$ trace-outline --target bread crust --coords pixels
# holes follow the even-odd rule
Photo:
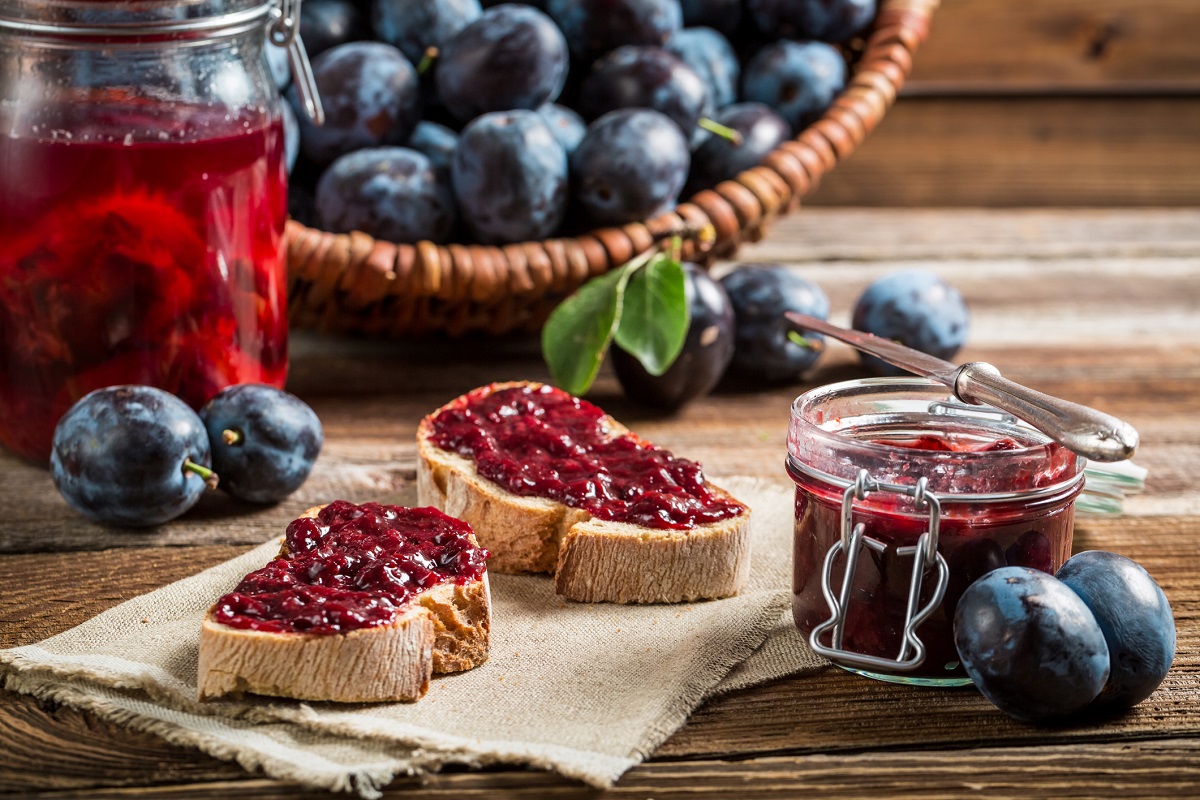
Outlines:
[[[382,701],[412,701],[426,693],[432,672],[433,618],[424,608],[414,607],[386,627],[355,630],[345,634],[323,635],[300,633],[275,633],[233,628],[217,622],[212,611],[206,615],[202,627],[198,674],[199,696],[202,701],[227,695],[240,696],[246,693],[319,701],[361,702]]]
[[[204,700],[248,693],[317,701],[354,702],[414,701],[425,695],[432,675],[463,671],[482,664],[488,657],[491,621],[490,587],[486,571],[480,579],[463,584],[445,582],[422,592],[389,625],[360,629],[341,634],[279,633],[236,628],[217,622],[214,607],[205,616],[201,629],[198,672],[199,699]],[[314,516],[320,507],[308,510],[303,516]]]
[[[744,587],[749,574],[750,552],[749,508],[738,516],[682,531],[652,529],[632,524],[604,521],[550,499],[518,496],[478,474],[473,460],[439,448],[432,443],[433,419],[442,411],[464,403],[481,389],[455,399],[427,416],[418,428],[418,503],[432,506],[471,525],[482,545],[492,553],[488,568],[502,573],[531,572],[554,573],[556,592],[566,598],[583,602],[668,603],[733,596]],[[496,383],[482,389],[489,392],[512,387],[541,386],[533,382]],[[604,418],[614,438],[629,431],[610,417]],[[719,496],[734,499],[710,482],[707,487]]]

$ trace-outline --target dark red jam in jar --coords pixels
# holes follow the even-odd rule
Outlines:
[[[315,518],[296,519],[286,530],[286,553],[248,576],[215,604],[216,621],[232,627],[262,631],[334,634],[389,624],[417,595],[442,583],[466,584],[482,578],[489,553],[474,541],[470,525],[432,508],[409,508],[371,503],[357,505],[337,500],[321,509]]]
[[[123,383],[155,385],[198,407],[227,385],[251,381],[283,386],[287,368],[286,277],[282,246],[288,196],[279,101],[262,59],[270,0],[196,0],[188,14],[208,30],[163,34],[161,25],[180,24],[177,2],[99,3],[82,0],[0,0],[0,77],[0,122],[0,443],[24,457],[45,461],[57,420],[79,398],[93,389]],[[241,20],[235,30],[220,27],[227,15]],[[111,36],[93,33],[111,28],[120,30]]]
[[[709,491],[700,465],[644,442],[632,433],[614,433],[604,412],[594,405],[549,386],[532,384],[498,388],[486,387],[466,395],[461,402],[439,412],[431,422],[431,441],[440,448],[474,460],[479,474],[516,495],[549,498],[590,513],[598,519],[635,524],[650,528],[683,530],[744,514],[744,505]]]
[[[826,558],[843,536],[843,503],[850,500],[851,528],[861,523],[872,546],[861,548],[844,611],[840,651],[897,661],[902,651],[909,590],[916,559],[913,548],[931,525],[930,503],[918,506],[910,494],[924,477],[926,491],[937,499],[940,513],[936,548],[947,568],[943,598],[914,632],[926,649],[924,660],[912,667],[862,666],[849,657],[834,662],[872,678],[938,686],[970,683],[958,662],[951,624],[958,599],[973,581],[995,568],[1018,564],[1053,573],[1070,555],[1075,498],[1082,488],[1084,460],[1034,429],[993,409],[966,406],[948,399],[946,387],[920,379],[866,379],[831,385],[804,394],[794,402],[788,441],[787,469],[796,482],[794,546],[793,613],[796,626],[806,635],[831,619],[832,611],[821,588]],[[841,598],[846,561],[845,552],[836,551],[829,572],[832,595]],[[934,599],[938,568],[925,565],[919,607]],[[855,494],[853,487],[870,485],[898,487]],[[832,646],[832,634],[824,631],[819,644]]]

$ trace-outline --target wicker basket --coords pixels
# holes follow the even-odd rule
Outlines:
[[[709,248],[692,241],[685,243],[683,257],[700,261],[731,257],[744,241],[757,241],[773,218],[793,210],[824,174],[849,154],[882,119],[912,67],[912,54],[925,37],[939,0],[881,0],[877,20],[847,86],[823,117],[771,153],[762,164],[695,196],[666,213],[645,222],[596,230],[581,236],[499,246],[423,243],[398,245],[376,240],[361,232],[334,234],[309,228],[293,220],[288,222],[289,317],[293,327],[394,338],[437,331],[455,335],[478,331],[494,334],[538,329],[554,306],[589,278],[621,264],[665,236],[712,226],[717,236]]]

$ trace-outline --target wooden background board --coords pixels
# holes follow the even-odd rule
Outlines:
[[[916,56],[913,74],[897,105],[855,154],[830,175],[809,202],[820,205],[1136,206],[1195,205],[1200,201],[1200,4],[1192,0],[943,0],[933,19],[932,35]]]
[[[943,0],[934,18],[935,33],[919,54],[909,88],[911,94],[951,93],[1108,94],[1174,93],[1200,95],[1200,10],[1194,0],[1038,0],[1034,2],[1004,2],[1000,0]]]
[[[1140,429],[1144,442],[1137,460],[1151,470],[1146,493],[1129,501],[1125,517],[1079,519],[1074,549],[1105,548],[1135,557],[1159,580],[1172,603],[1180,635],[1177,660],[1163,688],[1128,715],[1056,728],[1012,723],[971,690],[938,691],[874,683],[833,669],[730,694],[707,703],[644,764],[631,771],[612,792],[600,793],[559,777],[522,770],[450,771],[426,785],[401,779],[386,792],[391,798],[498,798],[897,797],[1200,797],[1200,385],[1200,210],[1052,211],[902,211],[807,209],[788,219],[743,258],[786,262],[830,293],[834,320],[845,322],[856,295],[876,276],[916,265],[944,274],[963,291],[973,309],[971,342],[963,357],[989,360],[1014,379],[1122,415]],[[415,470],[413,435],[420,416],[462,391],[491,380],[546,377],[532,340],[367,342],[298,335],[290,387],[319,411],[328,440],[315,473],[297,496],[274,508],[252,508],[213,494],[184,519],[150,532],[117,532],[83,522],[64,507],[45,472],[0,454],[0,646],[24,645],[75,625],[111,605],[236,555],[279,532],[296,511],[332,496],[383,500],[411,486]],[[46,798],[289,798],[298,790],[192,751],[118,728],[64,707],[0,692],[0,795]],[[861,375],[849,350],[833,344],[819,368],[799,384],[761,390],[732,385],[670,417],[627,404],[607,369],[594,392],[594,399],[646,437],[704,462],[711,473],[781,477],[789,401],[806,387]]]

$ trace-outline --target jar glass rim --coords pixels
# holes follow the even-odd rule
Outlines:
[[[962,490],[975,498],[1010,498],[1017,494],[1065,489],[1081,481],[1086,461],[1017,418],[986,406],[975,407],[957,402],[944,384],[918,377],[866,378],[823,385],[798,396],[792,403],[787,447],[789,464],[810,474],[817,473],[840,485],[852,483],[859,468],[886,470],[893,464],[904,463],[906,473],[929,476],[930,484],[943,483],[943,489],[959,477],[974,473],[1015,476],[1010,485],[997,486],[994,491]],[[970,428],[970,433],[1010,438],[1015,446],[1000,450],[942,450],[920,449],[847,433],[857,421],[897,414],[901,408],[907,426],[927,424],[931,432],[943,427]]]

